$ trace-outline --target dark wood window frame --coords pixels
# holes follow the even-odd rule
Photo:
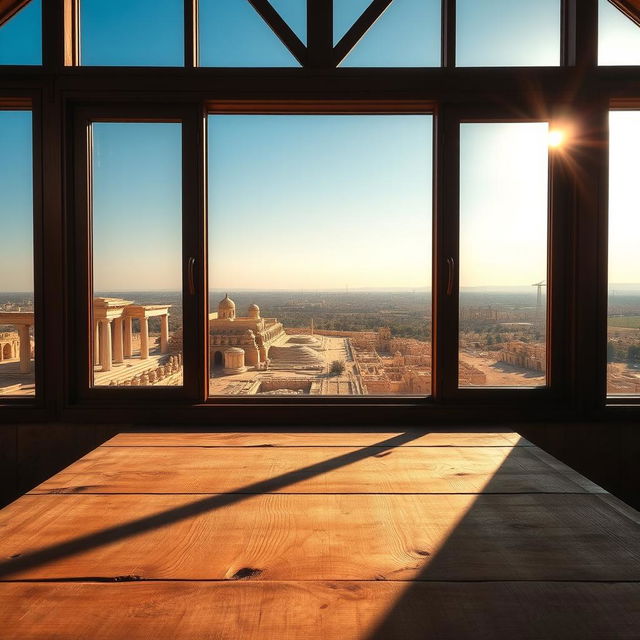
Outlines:
[[[640,102],[640,67],[597,67],[597,0],[562,0],[562,51],[560,68],[455,68],[455,0],[443,0],[442,68],[337,68],[333,43],[328,45],[329,1],[310,3],[308,64],[300,69],[243,69],[197,68],[197,6],[194,0],[185,0],[185,68],[77,67],[77,8],[75,0],[53,0],[43,3],[43,66],[1,68],[0,101],[4,108],[21,101],[30,103],[34,120],[36,309],[38,333],[37,394],[35,401],[2,401],[2,421],[64,420],[228,424],[261,423],[419,423],[525,417],[529,419],[640,415],[638,398],[606,399],[607,185],[607,118],[609,109]],[[436,118],[434,197],[434,295],[435,381],[433,399],[328,398],[309,403],[217,401],[207,405],[203,366],[180,399],[145,390],[135,402],[86,389],[80,381],[86,340],[77,347],[77,310],[84,294],[79,256],[73,247],[81,230],[77,192],[79,175],[78,122],[82,117],[115,114],[123,118],[159,118],[179,112],[192,129],[194,171],[200,176],[195,197],[202,212],[206,201],[205,117],[211,110],[238,113],[380,113],[433,112]],[[456,125],[460,117],[525,120],[571,119],[579,134],[565,155],[554,155],[551,167],[550,269],[553,286],[550,318],[550,387],[530,390],[473,389],[458,393],[451,388],[452,346],[438,336],[455,313],[443,298],[444,258],[456,249],[443,223],[457,205]],[[191,250],[197,251],[201,292],[206,291],[205,230],[194,221]],[[206,345],[204,320],[191,347]],[[205,319],[205,299],[195,304]]]

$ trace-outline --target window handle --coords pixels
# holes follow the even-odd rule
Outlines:
[[[453,257],[448,257],[447,260],[448,273],[447,286],[446,292],[447,296],[451,296],[453,292],[454,281],[455,269],[455,261]]]
[[[188,259],[188,266],[187,270],[188,280],[188,290],[190,295],[195,295],[196,291],[195,284],[195,268],[196,260],[193,256]]]

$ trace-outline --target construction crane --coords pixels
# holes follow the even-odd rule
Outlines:
[[[537,313],[540,313],[542,306],[542,287],[547,286],[544,280],[537,283],[532,284],[531,286],[537,287],[537,300],[536,309]]]

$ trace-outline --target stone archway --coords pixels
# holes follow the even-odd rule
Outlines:
[[[2,351],[2,359],[4,360],[11,359],[13,356],[11,343],[6,343],[3,348]]]
[[[214,357],[213,364],[214,368],[223,367],[224,365],[223,351],[217,351],[214,353]]]

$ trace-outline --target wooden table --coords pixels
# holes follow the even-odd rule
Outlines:
[[[494,638],[637,640],[640,636],[640,514],[514,433],[407,432],[387,433],[121,433],[0,512],[0,637],[55,640],[96,639],[377,639],[384,640]]]

